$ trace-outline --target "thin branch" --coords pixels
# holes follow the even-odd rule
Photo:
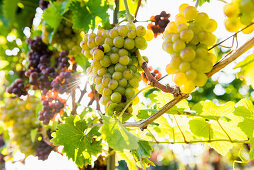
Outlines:
[[[87,91],[88,80],[85,84],[85,86],[83,90],[81,90],[81,94],[79,98],[77,103],[80,103],[83,97]]]
[[[196,0],[195,7],[197,8],[199,4],[199,0]]]
[[[253,37],[245,43],[240,47],[238,49],[234,50],[232,54],[228,56],[229,57],[225,59],[216,63],[212,70],[208,73],[207,74],[208,78],[222,69],[233,61],[235,60],[245,52],[250,49],[254,46],[254,37]]]
[[[119,7],[119,0],[115,0],[115,8],[113,16],[113,24],[117,24],[118,23],[118,19]]]
[[[241,32],[249,27],[254,24],[254,23],[252,23],[248,25],[242,29],[230,36],[218,43],[214,45],[209,49],[208,50],[208,51],[212,49],[221,44],[227,40],[235,36],[240,32]]]
[[[94,86],[92,86],[92,92],[93,92],[96,103],[96,110],[100,111],[99,97],[99,93],[95,90]]]
[[[232,140],[228,133],[226,131],[220,123],[219,120],[216,120],[217,124],[218,123],[220,127],[227,136],[227,137],[230,139],[228,140],[232,142]]]
[[[76,115],[77,113],[77,104],[75,100],[76,100],[76,91],[75,90],[77,89],[73,89],[71,90],[72,104],[72,112],[71,113],[72,115]]]
[[[141,0],[139,0],[138,3],[136,11],[134,16],[135,20],[133,21],[136,21],[136,19],[138,12],[139,9],[141,4]]]

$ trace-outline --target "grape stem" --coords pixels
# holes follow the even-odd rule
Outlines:
[[[113,16],[113,24],[117,24],[118,23],[118,19],[119,7],[119,0],[115,0],[115,8]]]
[[[124,0],[124,4],[126,12],[126,19],[130,22],[134,21],[132,20],[133,16],[131,14],[129,9],[127,0]]]
[[[199,4],[199,0],[196,0],[195,7],[197,8]]]
[[[214,48],[218,46],[229,39],[236,36],[239,32],[241,32],[254,24],[254,23],[252,23],[248,25],[237,32],[223,40],[218,43],[214,45],[209,49],[207,50],[209,51]]]
[[[137,20],[136,19],[141,3],[141,0],[139,0],[138,3],[136,11],[134,16],[135,20],[134,18],[134,24]]]
[[[158,82],[153,76],[150,72],[148,68],[147,63],[142,57],[139,51],[137,49],[136,54],[138,58],[139,64],[142,68],[143,69],[145,74],[147,78],[151,83],[151,86],[155,87],[163,91],[163,92],[170,93],[171,93],[176,96],[179,95],[180,95],[179,90],[179,88],[173,88],[168,85],[164,85]]]

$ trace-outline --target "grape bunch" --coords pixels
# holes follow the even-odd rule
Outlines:
[[[54,118],[58,113],[61,114],[63,113],[63,109],[65,105],[66,101],[66,100],[58,96],[58,92],[57,91],[49,90],[46,94],[41,97],[41,99],[43,106],[43,110],[39,112],[39,120],[44,122],[42,123],[46,125],[49,124],[50,119]]]
[[[43,136],[40,136],[40,139],[42,140],[38,141],[35,155],[36,156],[38,157],[38,160],[47,160],[49,155],[53,149],[53,147],[49,145],[44,141]],[[48,129],[47,133],[47,137],[50,139],[52,139],[50,131]]]
[[[18,96],[19,97],[23,95],[25,95],[23,96],[27,95],[27,88],[29,88],[25,85],[23,80],[19,78],[20,79],[16,79],[11,86],[7,88],[7,92],[11,94],[12,93]]]
[[[168,14],[164,11],[163,10],[160,14],[160,15],[151,16],[150,20],[153,22],[151,23],[146,27],[149,29],[153,31],[155,39],[159,34],[163,33],[166,27],[170,21],[169,20],[170,14]]]
[[[180,87],[181,91],[184,93],[189,93],[194,90],[195,86],[204,86],[208,78],[206,74],[212,69],[213,65],[216,61],[216,57],[213,53],[208,51],[209,47],[211,47],[216,41],[216,36],[212,33],[217,29],[217,24],[215,20],[209,18],[207,14],[203,12],[198,12],[196,8],[187,4],[182,4],[179,8],[179,13],[176,17],[174,22],[170,22],[166,28],[164,34],[164,39],[162,47],[167,53],[171,54],[171,62],[167,65],[166,70],[168,74],[174,74],[173,79],[176,85]]]
[[[224,13],[226,16],[226,18],[224,22],[226,29],[231,32],[237,32],[239,29],[244,27],[254,22],[254,1],[252,0],[234,0],[230,3],[225,4],[224,9]],[[242,31],[243,33],[248,34],[254,31],[254,25],[252,25]]]
[[[81,41],[81,37],[78,31],[73,30],[72,27],[73,24],[67,21],[63,20],[59,25],[59,26],[55,34],[54,35],[52,42],[52,45],[55,47],[59,50],[66,51],[66,50],[70,52],[70,55],[74,55],[79,54],[81,49],[80,50],[79,42]]]
[[[26,101],[22,101],[17,98],[13,99],[9,98],[5,101],[5,105],[1,108],[0,117],[6,126],[10,128],[12,132],[11,141],[15,143],[18,147],[22,153],[23,153],[27,156],[35,153],[36,147],[36,143],[32,141],[30,134],[31,131],[39,126],[36,115],[36,109],[39,102],[36,98],[32,97],[27,97]]]
[[[25,76],[29,77],[29,82],[32,86],[33,84],[34,89],[39,89],[43,90],[44,89],[48,89],[48,91],[51,87],[51,79],[56,77],[57,75],[57,71],[56,73],[55,68],[50,66],[51,62],[51,58],[53,54],[53,52],[52,51],[48,49],[48,45],[44,43],[43,42],[41,38],[42,37],[37,37],[33,40],[34,39],[28,39],[28,41],[31,51],[28,53],[29,57],[28,71],[25,72]]]
[[[106,110],[111,107],[110,111],[120,112],[124,107],[134,96],[137,90],[139,83],[142,79],[140,72],[139,74],[140,67],[138,63],[137,55],[135,53],[137,49],[145,50],[147,46],[147,43],[144,37],[146,34],[146,29],[142,26],[136,26],[132,23],[128,23],[127,25],[120,25],[110,30],[104,30],[100,29],[97,34],[93,33],[85,35],[81,44],[83,54],[88,58],[92,59],[91,66],[87,70],[92,80],[95,85],[95,88],[102,96],[100,100],[101,103],[106,106]],[[126,111],[126,113],[132,113],[132,107],[129,107]],[[135,99],[133,104],[136,104]],[[136,96],[136,102],[138,99]]]

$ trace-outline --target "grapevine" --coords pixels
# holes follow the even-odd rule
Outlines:
[[[162,4],[157,2],[118,0],[109,1],[93,0],[59,0],[53,1],[45,0],[11,2],[4,0],[0,3],[0,79],[0,162],[0,169],[10,165],[10,161],[14,160],[11,164],[15,167],[15,157],[21,152],[26,158],[18,161],[25,165],[30,161],[28,156],[32,155],[43,161],[53,158],[52,150],[74,162],[79,169],[122,169],[125,162],[130,170],[142,169],[163,164],[165,158],[168,164],[173,161],[175,169],[181,165],[192,169],[195,165],[187,159],[181,162],[186,152],[178,152],[177,148],[183,144],[192,152],[193,144],[202,143],[205,147],[200,148],[211,161],[211,149],[218,159],[212,162],[217,166],[224,165],[230,168],[230,163],[234,167],[239,163],[249,166],[254,158],[253,113],[253,89],[254,85],[253,72],[253,51],[254,44],[253,29],[254,5],[253,0],[232,0],[232,2],[217,1],[213,2],[196,0],[195,7],[178,1],[163,4],[158,15],[152,16],[154,6]],[[214,3],[215,7],[226,15],[214,20],[208,3]],[[232,48],[227,51],[225,42],[233,37]],[[204,161],[196,167],[203,169],[210,161]],[[180,4],[178,15],[174,13],[176,3]],[[227,153],[231,160],[226,162],[224,158]],[[168,74],[160,72],[165,67]],[[60,169],[65,165],[57,164]],[[174,156],[168,156],[168,151]],[[230,36],[224,37],[228,32]],[[192,154],[188,157],[197,156]],[[246,40],[247,35],[250,39]]]

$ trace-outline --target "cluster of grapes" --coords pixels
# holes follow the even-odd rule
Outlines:
[[[19,78],[20,79],[16,79],[11,86],[7,88],[7,92],[11,94],[12,93],[18,96],[19,97],[22,95],[27,95],[27,88],[29,88],[25,85],[23,80]]]
[[[59,25],[59,26],[53,38],[52,45],[55,47],[59,50],[68,50],[72,56],[80,53],[80,47],[78,43],[79,42],[81,41],[81,37],[79,33],[79,32],[73,30],[72,27],[73,24],[65,20],[63,20]]]
[[[154,69],[154,71],[151,65],[149,68],[148,66],[148,68],[152,75],[156,80],[159,80],[162,76],[162,75],[158,69]],[[146,84],[148,82],[148,78],[146,76],[145,72],[142,72],[142,79]]]
[[[25,73],[26,76],[29,77],[29,83],[34,86],[34,89],[39,89],[43,90],[44,89],[48,89],[48,91],[51,87],[51,79],[56,77],[57,73],[54,68],[50,66],[50,60],[53,53],[52,51],[48,49],[48,45],[44,43],[43,42],[41,38],[42,37],[37,37],[33,40],[34,39],[28,39],[28,42],[31,50],[28,55],[29,55],[29,60],[28,69]]]
[[[254,1],[252,0],[234,0],[230,3],[227,3],[224,7],[224,13],[227,17],[225,20],[225,26],[228,31],[232,32],[236,32],[241,28],[250,24],[254,21]],[[254,24],[246,29],[245,28],[242,32],[246,34],[249,34],[254,31]]]
[[[164,34],[165,37],[162,48],[172,56],[171,61],[167,66],[166,70],[168,74],[175,74],[173,79],[176,85],[180,87],[181,91],[184,93],[189,93],[194,90],[195,86],[203,86],[206,82],[208,78],[206,74],[212,69],[213,65],[216,61],[216,56],[207,50],[216,42],[216,36],[212,32],[216,30],[217,24],[215,20],[209,18],[207,14],[203,12],[198,12],[196,8],[187,4],[182,4],[179,9],[179,13],[176,17],[174,22],[170,22],[166,28]]]
[[[49,124],[50,119],[54,118],[57,113],[61,114],[63,113],[63,109],[65,105],[66,101],[66,100],[58,96],[58,92],[56,91],[49,90],[46,94],[47,95],[43,95],[41,98],[43,106],[43,110],[39,112],[39,120],[43,121],[43,124],[47,125],[48,124]]]
[[[164,11],[163,10],[160,14],[160,15],[151,16],[150,20],[153,22],[151,23],[146,27],[149,29],[153,31],[155,39],[159,34],[163,33],[166,27],[170,21],[169,20],[170,14],[168,14]]]
[[[44,10],[48,8],[49,2],[50,1],[41,0],[39,1],[40,7],[43,11]]]
[[[6,126],[11,128],[12,132],[12,136],[11,140],[16,143],[22,153],[24,153],[26,156],[31,155],[35,153],[36,145],[37,144],[32,141],[30,134],[31,130],[37,128],[38,126],[38,121],[36,121],[36,109],[39,102],[36,98],[28,97],[25,101],[21,101],[17,98],[13,99],[9,98],[6,102],[5,100],[5,105],[0,109],[1,111],[1,119],[5,124]]]
[[[121,111],[128,101],[129,101],[133,98],[141,80],[142,80],[141,74],[139,72],[140,68],[136,54],[136,50],[139,49],[143,50],[147,48],[147,43],[144,37],[146,34],[146,29],[142,26],[136,27],[133,23],[129,23],[126,25],[120,25],[110,30],[99,30],[97,34],[93,33],[85,35],[84,39],[81,43],[82,51],[86,57],[93,60],[91,66],[86,70],[89,74],[95,85],[95,89],[97,90],[99,94],[102,94],[100,101],[108,109],[111,105],[113,107],[112,111]],[[129,107],[126,111],[126,113],[132,113],[132,107]]]

